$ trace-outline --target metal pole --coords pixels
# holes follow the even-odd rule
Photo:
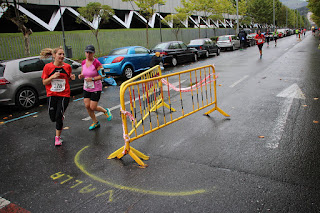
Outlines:
[[[274,31],[275,29],[275,0],[273,0],[273,21]]]
[[[288,8],[286,8],[286,28],[288,28],[287,24],[288,18]]]
[[[238,35],[239,31],[239,16],[238,11],[239,13],[238,8],[238,0],[236,0],[237,14],[237,22],[236,35]]]
[[[162,29],[161,22],[161,18],[160,9],[160,5],[161,5],[163,4],[158,4],[159,15],[160,23],[160,40],[162,43],[162,34],[161,27]]]
[[[59,7],[61,19],[62,30],[63,36],[64,49],[67,57],[69,57],[68,53],[65,39],[64,26],[63,18],[61,8],[60,0],[59,1]]]

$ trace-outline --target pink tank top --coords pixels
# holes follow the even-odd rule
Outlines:
[[[90,78],[94,77],[99,76],[97,69],[102,64],[96,59],[95,58],[93,62],[88,68],[86,65],[86,60],[83,60],[82,63],[82,73],[84,76],[84,78]],[[98,80],[91,83],[92,82],[84,82],[84,86],[83,89],[89,92],[103,91],[102,90],[102,84],[101,80]]]

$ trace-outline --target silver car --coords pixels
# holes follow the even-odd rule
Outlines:
[[[222,49],[231,49],[232,51],[236,49],[240,48],[240,40],[238,36],[234,35],[222,35],[224,36],[219,36],[217,40],[217,45]]]
[[[36,57],[31,57],[13,60],[8,61],[0,63],[0,105],[15,105],[21,108],[28,109],[33,107],[39,103],[39,99],[46,98],[46,93],[45,86],[43,85],[41,76],[43,68],[46,64],[51,62],[53,60],[50,58],[46,59],[42,59],[38,56],[34,56]],[[81,64],[70,59],[65,58],[64,62],[70,64],[72,68],[72,73],[76,75],[76,76],[81,73]],[[70,86],[71,90],[76,89],[82,88],[83,84],[83,80],[76,79],[76,80],[70,82]]]

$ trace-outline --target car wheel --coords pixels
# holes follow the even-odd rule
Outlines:
[[[235,50],[235,46],[233,44],[231,50],[234,51]]]
[[[209,51],[206,51],[205,56],[207,59],[209,56]]]
[[[221,51],[219,47],[217,50],[217,51],[216,55],[219,56],[220,55],[220,51]]]
[[[29,109],[35,106],[39,103],[39,100],[37,92],[32,88],[28,87],[20,89],[16,95],[16,105],[21,108],[25,109]]]
[[[133,72],[134,74],[133,68],[129,66],[127,66],[124,68],[123,75],[126,79],[129,79],[133,77]]]
[[[198,56],[199,55],[195,54],[194,55],[193,61],[196,62],[198,61]]]
[[[176,66],[178,63],[177,59],[174,57],[173,56],[171,63],[173,66]]]

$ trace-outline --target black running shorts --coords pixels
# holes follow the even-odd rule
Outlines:
[[[84,98],[88,98],[92,101],[94,101],[98,102],[100,100],[101,92],[102,91],[90,92],[89,92],[85,90],[83,92]]]

